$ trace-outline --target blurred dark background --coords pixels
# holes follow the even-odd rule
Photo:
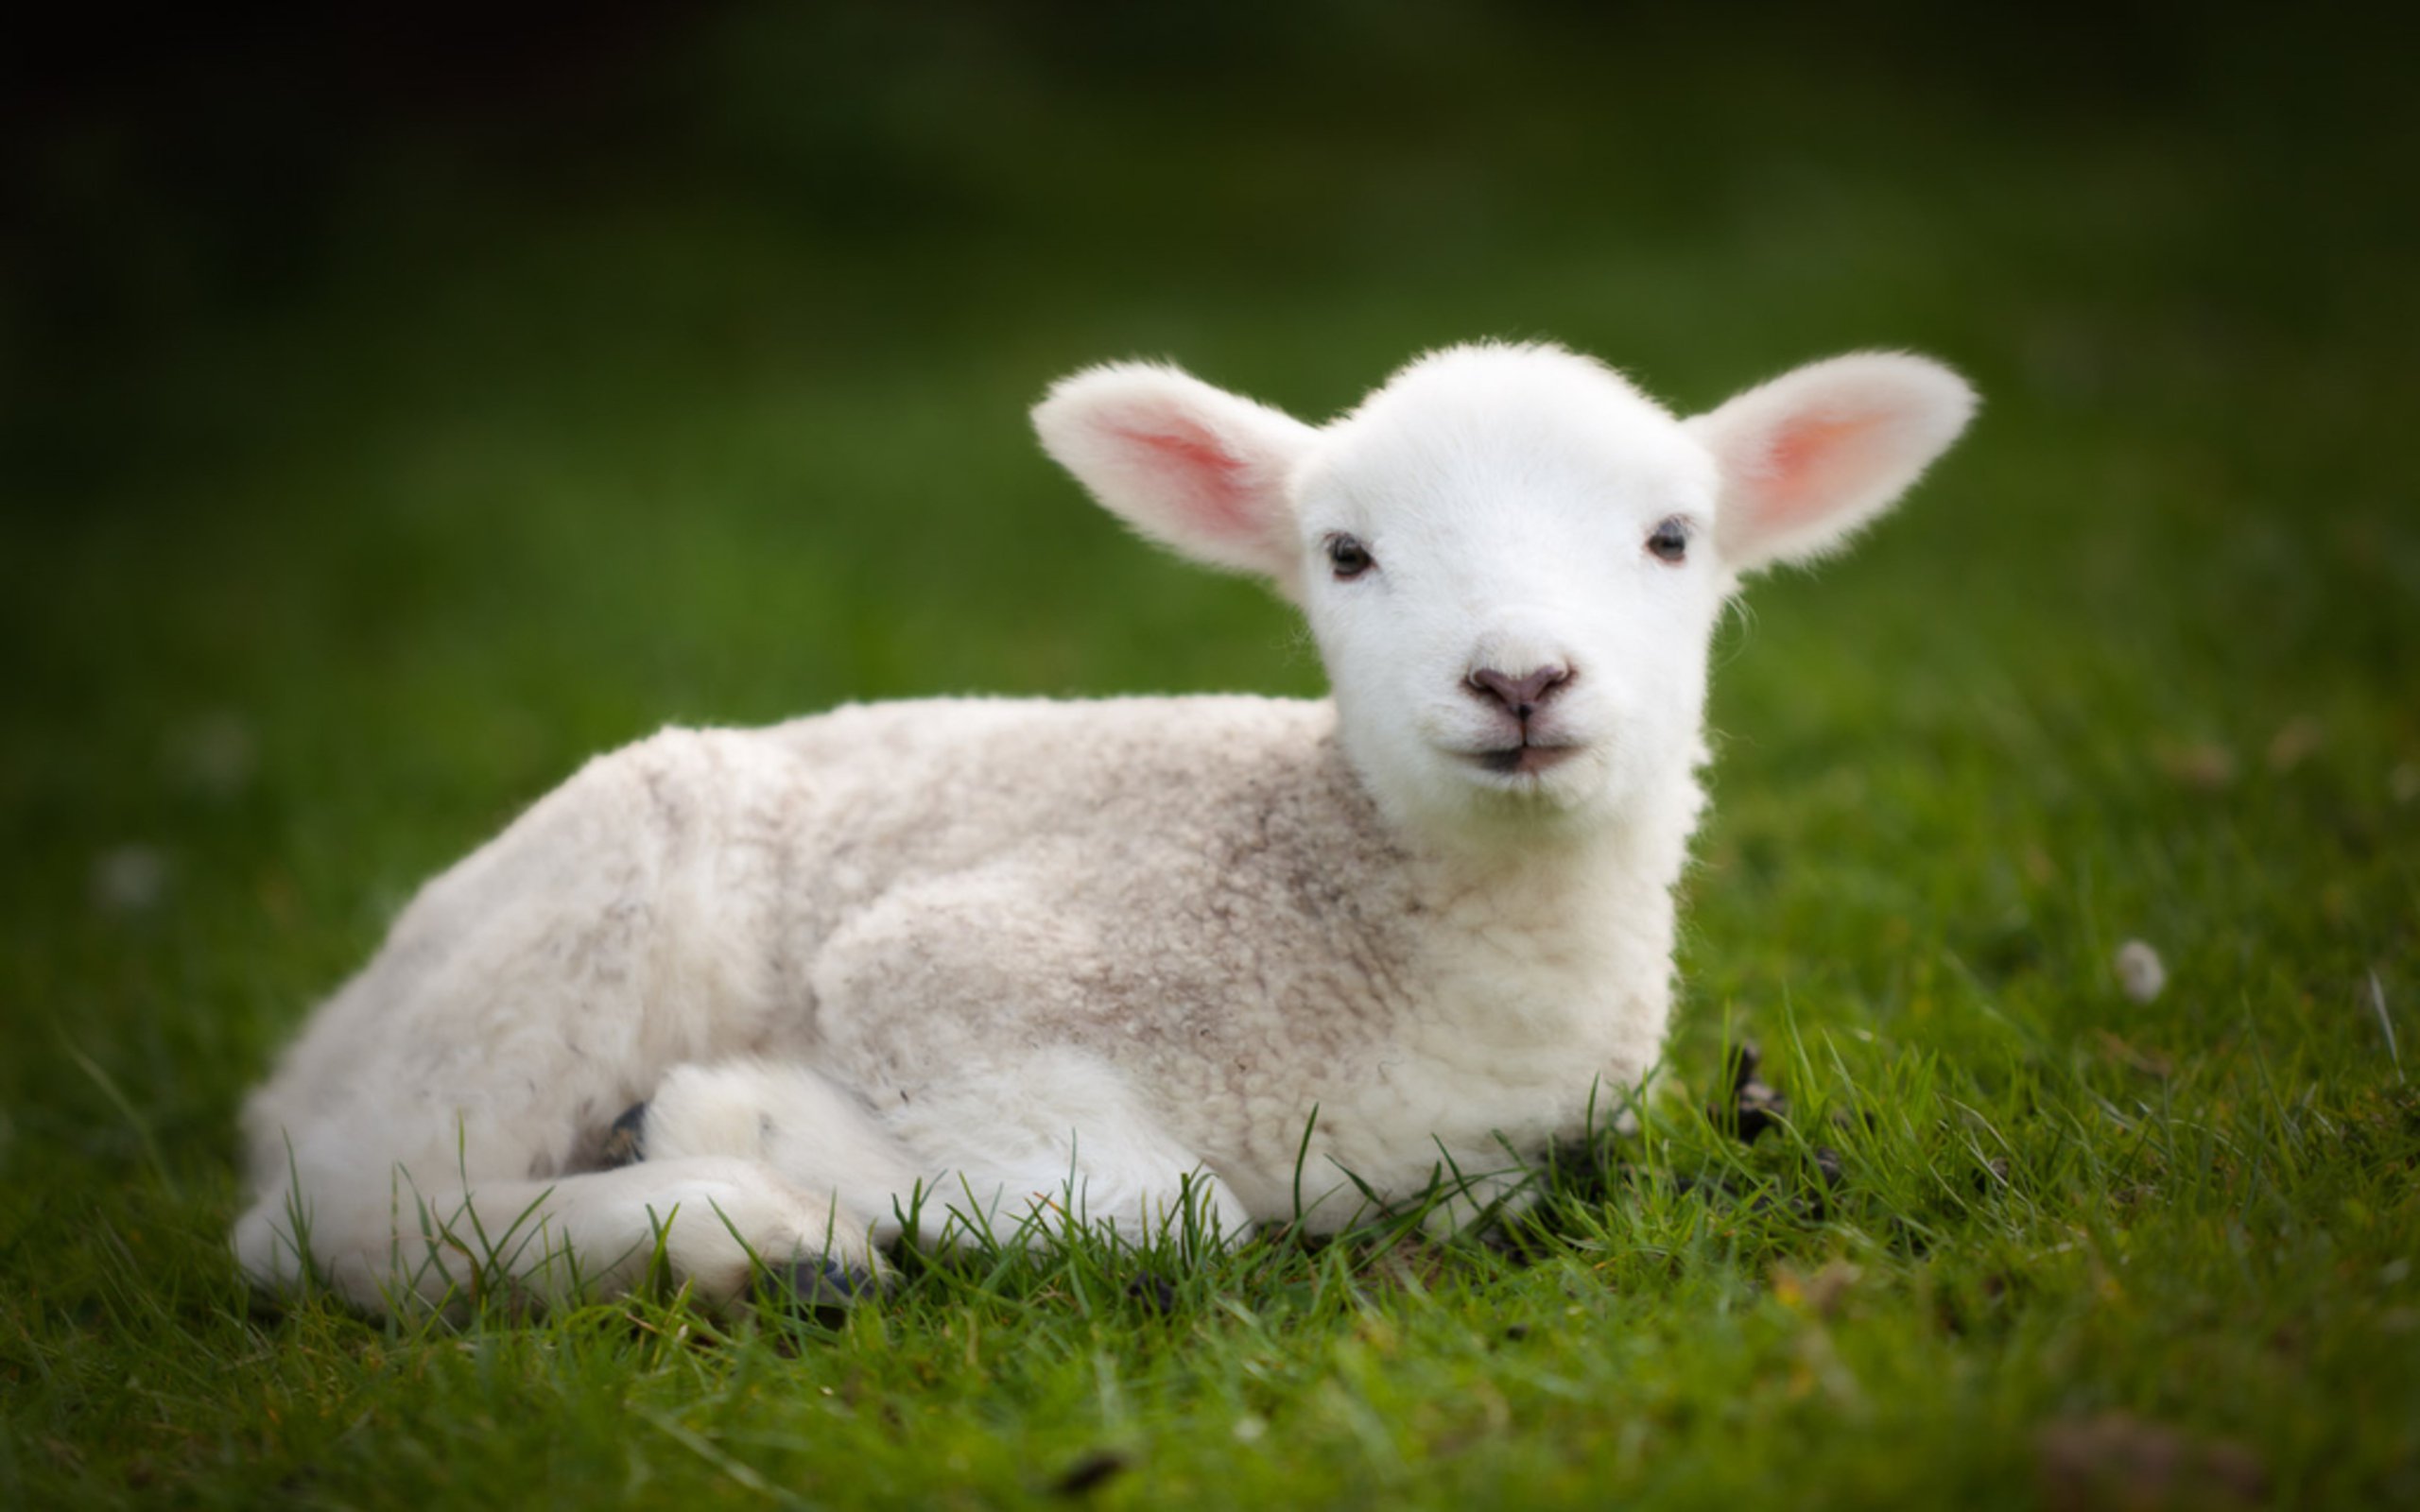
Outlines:
[[[1550,324],[1554,304],[1492,285],[1547,257],[1631,260],[1716,238],[1782,266],[1811,234],[1902,243],[1903,272],[2036,322],[2026,298],[2055,278],[2090,289],[2092,270],[2022,265],[2023,258],[2092,255],[2040,227],[2011,228],[2010,267],[1942,266],[1945,220],[1972,225],[2004,175],[2083,173],[2066,200],[2012,182],[2020,215],[2065,208],[2118,239],[2167,214],[2158,195],[2204,195],[2208,236],[2173,273],[2231,302],[2212,321],[2326,321],[2375,290],[2343,266],[2411,251],[2413,134],[2400,52],[2336,19],[2150,5],[1956,8],[1870,2],[1806,8],[1329,3],[1183,6],[909,0],[909,4],[320,7],[271,4],[167,20],[98,9],[15,22],[6,65],[5,404],[15,503],[95,495],[113,472],[278,433],[274,416],[220,410],[391,399],[347,386],[398,379],[416,340],[469,382],[497,357],[561,364],[861,359],[1014,326],[1039,303],[1092,311],[1114,344],[1113,309],[1159,306],[1141,334],[1189,337],[1238,295],[1345,300],[1421,281],[1504,324]],[[320,321],[316,361],[260,350],[272,330]],[[199,366],[251,392],[197,403]],[[1880,190],[1896,223],[1850,215]],[[2118,245],[2109,278],[2140,279]]]
[[[2411,950],[2397,862],[2420,799],[2420,539],[2399,441],[2414,407],[2416,122],[2404,48],[2346,16],[2134,4],[1963,9],[1859,0],[1816,8],[1328,3],[467,6],[275,7],[163,18],[95,9],[13,18],[0,56],[0,627],[11,693],[0,765],[11,992],[121,1027],[120,1073],[217,1121],[287,1022],[366,947],[408,888],[593,753],[668,721],[759,722],[859,696],[1230,688],[1314,693],[1322,680],[1282,606],[1137,548],[1035,454],[1023,410],[1054,375],[1104,357],[1157,354],[1313,418],[1336,412],[1419,348],[1479,335],[1551,336],[1607,357],[1685,409],[1808,358],[1870,345],[1931,351],[1970,373],[1987,398],[1981,423],[1908,509],[1837,567],[1763,585],[1720,651],[1718,806],[1693,905],[1716,950],[1692,970],[1701,993],[1839,986],[1878,1014],[1926,1003],[1925,971],[1854,943],[1947,931],[1966,959],[2100,972],[2106,932],[2165,918],[2176,936],[2239,941],[2273,925],[2302,943],[2277,1002]],[[2244,861],[2280,847],[2330,882],[2275,886]],[[126,955],[127,928],[162,929],[155,954]]]

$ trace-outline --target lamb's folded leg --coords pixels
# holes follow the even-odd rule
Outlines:
[[[1098,1057],[1073,1049],[1022,1054],[1007,1063],[970,1068],[967,1076],[922,1089],[912,1103],[885,1112],[882,1123],[933,1170],[926,1207],[959,1218],[954,1234],[929,1218],[922,1227],[935,1237],[1046,1244],[1071,1220],[1141,1245],[1183,1238],[1220,1247],[1247,1239],[1253,1222],[1243,1203],[1202,1160],[1166,1127],[1126,1076]]]
[[[358,1305],[375,1309],[411,1301],[441,1306],[500,1289],[548,1303],[629,1290],[642,1281],[660,1248],[674,1284],[687,1283],[706,1302],[723,1303],[743,1296],[760,1267],[834,1280],[818,1290],[852,1290],[879,1266],[865,1231],[760,1163],[723,1156],[656,1160],[546,1180],[461,1181],[450,1173],[435,1181],[404,1170],[308,1176],[261,1197],[237,1225],[233,1244],[243,1267],[263,1285],[290,1289],[303,1273],[306,1252],[311,1271]]]
[[[629,1142],[647,1161],[718,1155],[759,1160],[882,1246],[899,1239],[912,1217],[922,1243],[1046,1242],[1072,1218],[1139,1243],[1189,1232],[1207,1242],[1233,1243],[1247,1235],[1250,1218],[1227,1188],[1149,1116],[1120,1075],[1094,1058],[1072,1051],[1020,1057],[1015,1064],[923,1090],[913,1102],[881,1114],[810,1066],[754,1060],[675,1067],[648,1104],[628,1118]]]

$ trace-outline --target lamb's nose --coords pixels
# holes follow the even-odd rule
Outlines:
[[[1474,693],[1495,699],[1517,719],[1526,722],[1548,698],[1573,677],[1569,668],[1560,664],[1547,664],[1518,678],[1492,668],[1479,668],[1469,674],[1468,685]]]

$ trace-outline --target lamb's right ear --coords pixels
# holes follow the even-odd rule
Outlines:
[[[1214,566],[1265,575],[1289,586],[1300,571],[1285,480],[1317,438],[1315,429],[1273,409],[1209,386],[1172,367],[1127,362],[1087,369],[1059,382],[1031,413],[1044,449],[1087,488],[1103,506],[1152,540]]]

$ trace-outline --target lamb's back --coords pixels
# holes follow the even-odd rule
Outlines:
[[[1351,859],[1340,852],[1383,843],[1374,813],[1335,748],[1334,708],[1324,701],[1206,696],[1072,701],[966,698],[854,705],[772,728],[761,734],[797,765],[806,802],[798,818],[802,865],[821,873],[814,885],[843,909],[919,878],[966,869],[1043,844],[1080,851],[1082,875],[1069,877],[1071,887],[1116,875],[1146,860],[1164,864],[1167,851],[1235,858],[1274,846],[1310,846],[1340,866]]]

